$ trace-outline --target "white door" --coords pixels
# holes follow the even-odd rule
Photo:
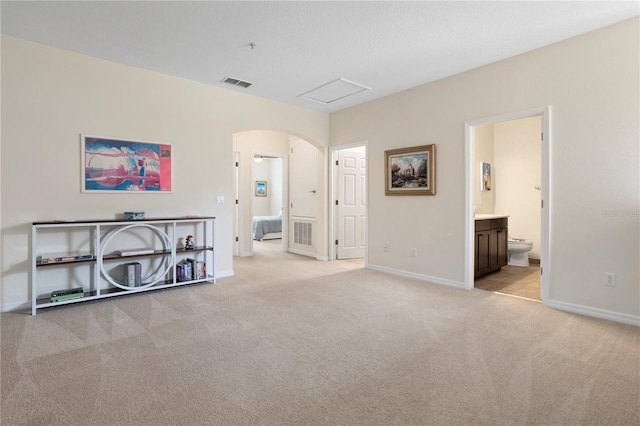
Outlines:
[[[318,212],[318,161],[319,153],[318,149],[309,143],[299,138],[293,138],[291,144],[290,167],[290,215],[296,217],[317,218]]]
[[[366,242],[366,155],[364,147],[356,149],[338,151],[338,240],[337,259],[359,258],[364,257]]]

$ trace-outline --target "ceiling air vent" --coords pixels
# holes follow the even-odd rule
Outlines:
[[[222,81],[224,83],[230,84],[232,85],[241,87],[246,88],[251,87],[252,83],[245,81],[229,77],[225,77]]]

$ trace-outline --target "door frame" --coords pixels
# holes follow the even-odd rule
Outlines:
[[[239,175],[240,151],[232,151],[233,177],[233,193],[234,197],[233,202],[233,207],[234,211],[233,218],[233,233],[232,238],[233,252],[233,256],[240,256],[240,243],[239,241],[240,237],[239,214],[239,204],[240,194],[239,181],[240,173]]]
[[[281,159],[282,201],[282,244],[281,251],[287,251],[289,247],[288,244],[288,227],[287,225],[289,221],[289,194],[288,157],[277,154],[271,154],[263,152],[257,152],[251,151],[250,188],[249,187],[250,201],[249,206],[251,214],[250,217],[253,218],[254,214],[254,198],[253,194],[254,188],[253,186],[255,181],[254,172],[255,162],[254,160],[255,156],[263,156],[272,159]],[[250,242],[250,256],[255,256],[253,235],[251,235]],[[253,224],[251,221],[249,228],[252,231]]]
[[[329,214],[328,239],[328,259],[331,261],[337,260],[337,251],[335,241],[338,235],[337,226],[337,220],[338,210],[335,203],[338,198],[338,186],[339,181],[336,163],[340,151],[361,147],[364,147],[365,151],[366,171],[367,171],[365,197],[366,195],[366,214],[367,218],[364,231],[366,243],[365,248],[365,265],[368,265],[368,250],[369,242],[368,235],[369,213],[369,168],[368,141],[362,141],[348,144],[330,147],[330,152],[329,173],[330,178],[329,193],[329,203],[331,214]]]
[[[552,139],[551,130],[551,106],[546,106],[495,116],[478,119],[465,122],[465,172],[466,176],[465,189],[466,210],[465,219],[465,289],[470,290],[474,288],[474,246],[473,242],[474,236],[474,153],[475,145],[473,127],[536,116],[542,116],[541,126],[543,135],[541,143],[541,182],[542,186],[541,195],[541,255],[540,296],[543,305],[548,305],[551,269],[550,258],[550,248],[551,222],[550,217],[552,194],[551,158],[550,149]]]

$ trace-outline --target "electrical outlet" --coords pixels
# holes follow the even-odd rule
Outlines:
[[[416,257],[418,256],[418,252],[417,248],[413,248],[411,249],[412,257]]]
[[[605,286],[615,287],[616,285],[616,277],[615,273],[613,273],[605,272]]]

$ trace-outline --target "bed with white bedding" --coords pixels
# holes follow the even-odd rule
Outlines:
[[[279,216],[253,216],[253,234],[254,240],[258,240],[282,238],[282,216],[278,215]]]

